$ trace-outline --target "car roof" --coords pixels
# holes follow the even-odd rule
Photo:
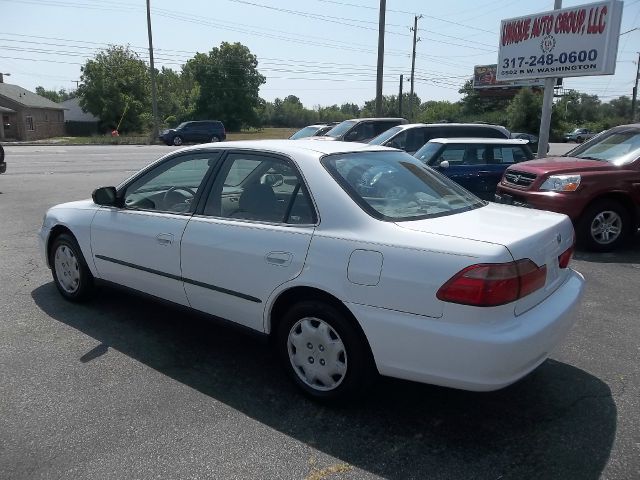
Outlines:
[[[428,123],[430,124],[422,123],[414,123],[412,124],[406,124],[396,126],[402,129],[406,129],[426,127],[430,128],[435,127],[475,127],[495,129],[503,130],[507,131],[506,127],[500,125],[490,124],[461,123]]]
[[[181,151],[194,151],[206,149],[240,149],[266,151],[288,155],[303,153],[313,153],[321,155],[367,151],[389,151],[398,152],[397,149],[386,147],[353,142],[346,142],[338,141],[324,142],[313,140],[304,139],[294,140],[284,140],[274,139],[272,140],[248,140],[221,142],[195,145],[184,149]]]
[[[346,121],[354,121],[358,122],[365,121],[401,121],[406,122],[406,119],[398,117],[366,117],[364,118],[356,118],[345,120]]]
[[[438,143],[447,144],[451,143],[458,144],[494,144],[517,145],[525,145],[529,143],[526,139],[511,139],[489,138],[436,138],[429,141],[428,143]]]

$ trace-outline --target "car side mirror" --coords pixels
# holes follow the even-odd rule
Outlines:
[[[442,168],[449,168],[450,165],[448,161],[446,160],[444,160],[438,165]]]
[[[100,187],[93,191],[92,196],[93,201],[98,205],[105,206],[116,206],[117,202],[117,193],[116,188],[112,186],[106,187]]]

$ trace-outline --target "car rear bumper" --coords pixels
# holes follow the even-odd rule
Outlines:
[[[383,375],[467,390],[484,391],[497,390],[515,382],[525,376],[542,363],[565,337],[575,321],[578,305],[583,292],[584,279],[578,272],[570,271],[567,280],[551,295],[538,305],[523,314],[503,322],[473,324],[453,321],[447,322],[445,317],[437,319],[355,304],[347,304],[360,323],[369,341],[378,370]],[[474,312],[467,312],[467,317]]]
[[[584,208],[584,200],[575,192],[564,193],[560,192],[534,191],[528,191],[507,187],[500,183],[497,188],[494,201],[498,203],[507,204],[550,211],[563,214],[569,216],[574,223],[578,220]]]

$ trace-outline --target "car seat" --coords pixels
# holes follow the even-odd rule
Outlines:
[[[277,198],[273,190],[270,185],[259,183],[254,183],[247,186],[240,196],[238,203],[239,209],[231,215],[236,218],[241,218],[253,220],[272,221],[282,221]]]

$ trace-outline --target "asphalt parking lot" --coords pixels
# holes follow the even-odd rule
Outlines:
[[[458,478],[499,479],[640,479],[640,236],[621,252],[597,255],[578,252],[573,266],[587,278],[587,289],[577,323],[558,351],[535,372],[511,387],[493,393],[472,393],[382,378],[366,401],[357,406],[334,408],[321,407],[301,397],[283,374],[268,346],[258,339],[194,314],[113,289],[102,288],[90,304],[76,305],[65,302],[57,292],[37,248],[36,234],[46,209],[53,204],[88,197],[96,186],[116,184],[173,147],[157,146],[6,146],[8,170],[0,179],[0,479],[159,478],[282,479]],[[560,153],[567,145],[554,145],[551,151]]]

